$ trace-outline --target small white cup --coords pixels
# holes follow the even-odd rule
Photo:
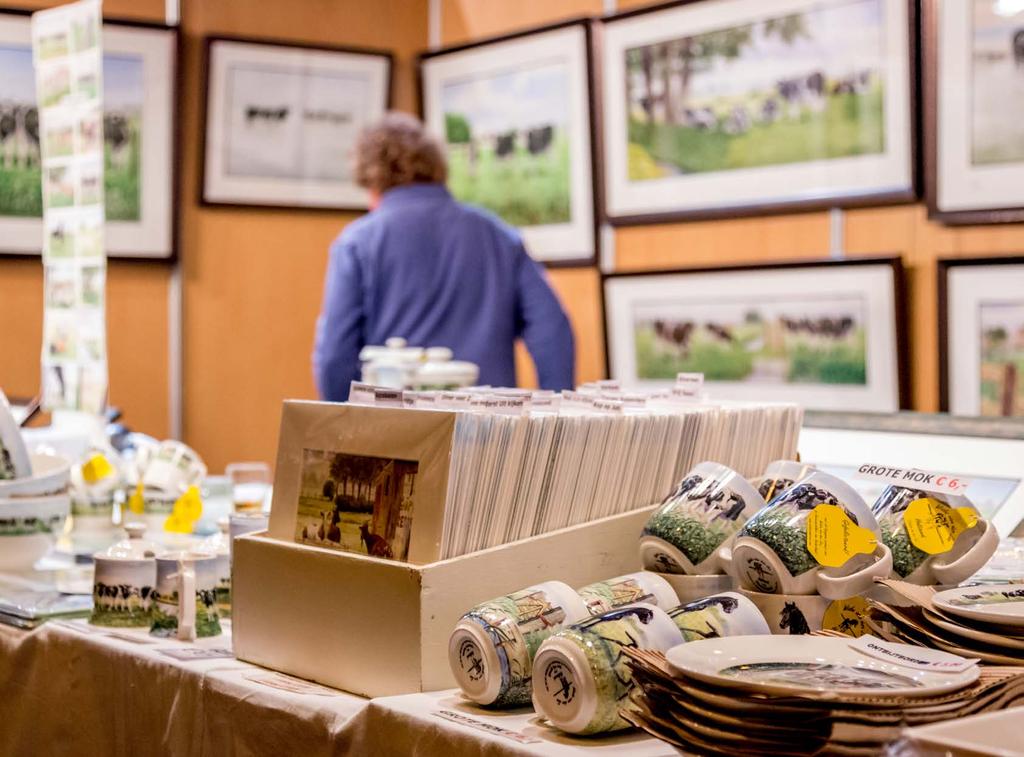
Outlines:
[[[229,514],[229,523],[228,528],[229,538],[228,542],[229,548],[229,555],[233,553],[233,542],[236,537],[244,534],[267,530],[269,522],[269,515],[261,512],[238,512]]]
[[[888,577],[892,568],[892,554],[881,538],[880,528],[870,509],[855,490],[839,478],[820,471],[815,471],[773,500],[745,524],[728,552],[723,555],[723,562],[740,587],[756,592],[801,595],[818,594],[835,600],[863,593],[873,585],[874,577]],[[841,568],[822,567],[807,549],[806,523],[811,512],[818,504],[831,504],[841,506],[856,524],[873,532],[879,544],[871,555],[854,555]]]

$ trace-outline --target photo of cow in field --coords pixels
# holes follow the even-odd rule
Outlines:
[[[806,11],[782,16],[765,15],[747,24],[720,28],[625,50],[629,181],[644,181],[678,175],[807,162],[880,153],[885,150],[884,83],[881,76],[886,64],[883,0],[849,0],[822,3]]]

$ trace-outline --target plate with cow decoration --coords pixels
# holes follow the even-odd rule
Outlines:
[[[902,320],[902,267],[897,257],[853,260],[677,270],[668,272],[615,274],[603,277],[608,375],[626,387],[645,389],[670,388],[681,371],[703,373],[710,398],[721,399],[798,402],[808,409],[881,412],[893,412],[907,403]]]
[[[602,48],[602,111],[606,213],[613,224],[651,223],[674,219],[738,215],[806,208],[911,201],[914,197],[915,3],[900,0],[682,0],[652,8],[629,11],[604,19]]]
[[[597,248],[593,151],[595,145],[591,85],[591,21],[571,21],[422,54],[420,64],[423,116],[428,128],[445,143],[448,160],[448,187],[457,199],[486,208],[520,230],[528,250],[535,259],[551,265],[587,264],[594,260]]]
[[[1003,585],[985,585],[955,588],[937,593],[931,600],[935,607],[954,616],[978,623],[986,623],[1017,628],[1024,628],[1024,584],[1007,584]]]

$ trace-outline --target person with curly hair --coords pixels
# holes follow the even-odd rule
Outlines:
[[[314,374],[321,399],[340,402],[348,398],[350,382],[359,378],[359,351],[367,344],[383,344],[388,337],[404,337],[410,345],[451,347],[455,359],[475,362],[480,368],[479,383],[500,386],[515,385],[514,342],[522,337],[534,361],[541,388],[560,390],[574,387],[574,340],[569,321],[541,266],[529,257],[518,232],[488,211],[457,202],[446,189],[447,167],[442,147],[415,117],[393,112],[360,133],[355,149],[354,170],[356,181],[369,192],[371,212],[346,226],[331,246],[313,356]]]

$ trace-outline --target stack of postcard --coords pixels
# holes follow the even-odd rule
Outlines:
[[[1019,668],[982,667],[969,685],[936,693],[919,692],[915,695],[891,693],[869,681],[862,671],[848,671],[836,680],[836,687],[862,685],[877,687],[877,692],[852,696],[827,690],[809,691],[812,685],[824,690],[821,682],[837,674],[819,663],[816,669],[805,671],[809,690],[773,693],[730,685],[717,685],[683,673],[661,652],[624,648],[636,684],[621,715],[630,723],[690,753],[729,755],[789,754],[876,755],[901,736],[903,728],[1004,709],[1024,702],[1024,673]],[[754,666],[744,666],[750,675],[791,684],[799,680],[795,665],[778,664],[755,672]],[[762,649],[768,652],[776,638],[801,642],[797,637],[765,637]],[[907,669],[907,680],[915,679]]]
[[[628,394],[609,386],[590,385],[583,391],[561,393],[491,389],[413,392],[353,384],[349,404],[286,401],[282,417],[269,536],[306,544],[421,564],[449,558],[659,503],[694,464],[707,460],[723,463],[748,476],[758,475],[771,460],[795,457],[802,412],[798,405],[779,403],[712,403],[687,393]]]
[[[22,628],[34,628],[49,619],[85,616],[92,610],[92,598],[90,594],[70,593],[61,585],[59,573],[39,572],[32,574],[4,574],[0,579],[0,623]]]
[[[938,592],[932,587],[915,585],[890,579],[880,581],[889,591],[890,602],[868,599],[873,612],[864,620],[881,638],[931,648],[978,659],[991,664],[1015,666],[1024,666],[1024,583],[966,586]]]

